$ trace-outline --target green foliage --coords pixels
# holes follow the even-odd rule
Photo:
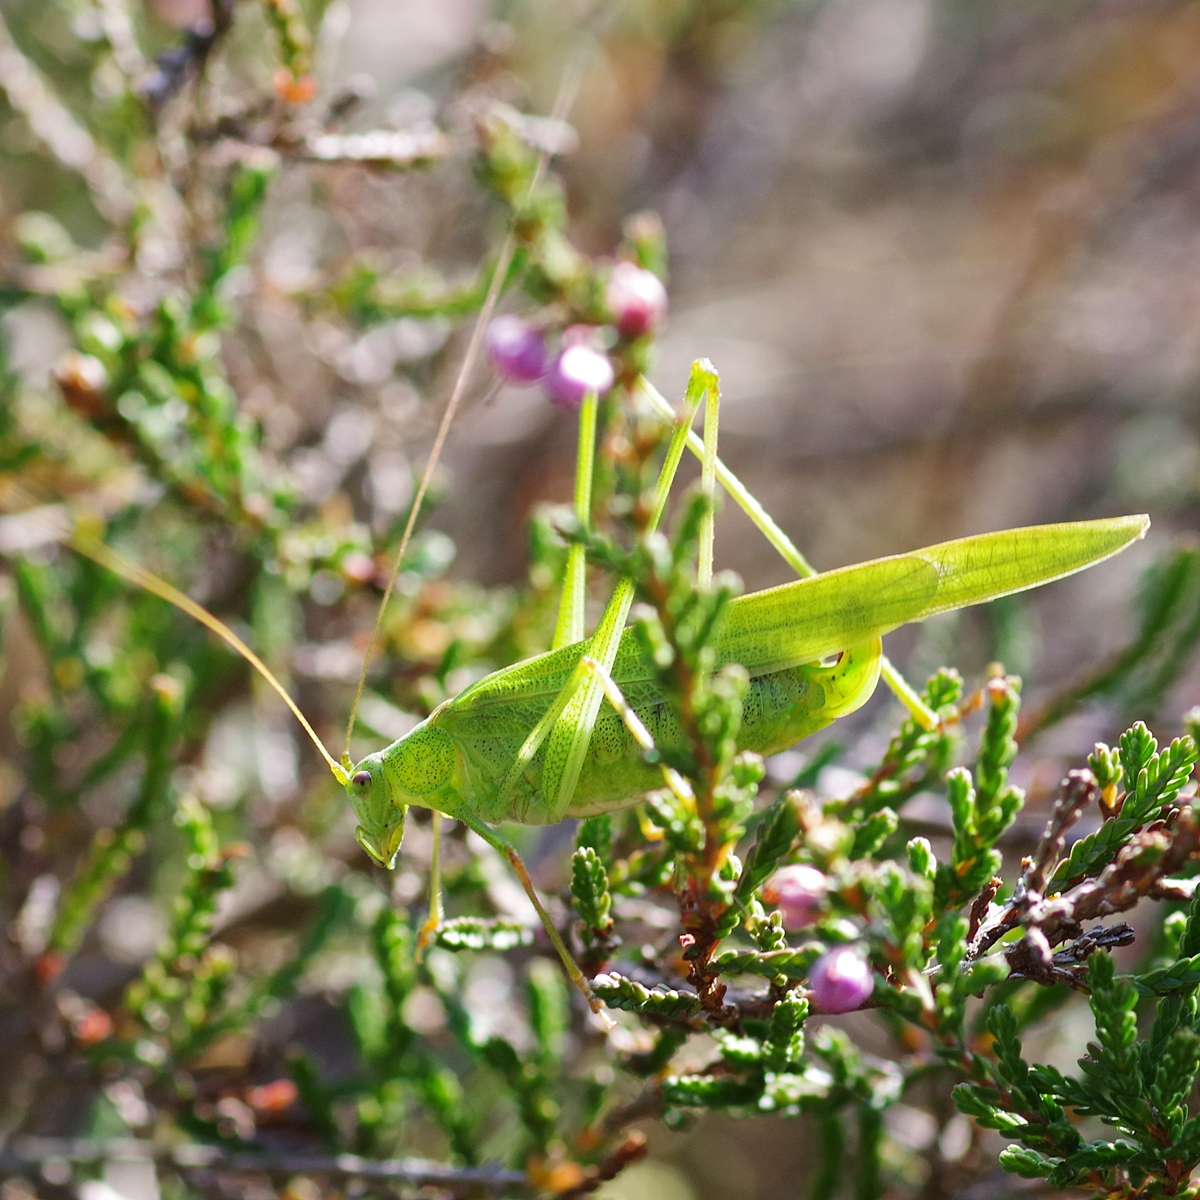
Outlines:
[[[1131,1195],[1150,1183],[1168,1194],[1200,1164],[1200,1147],[1187,1104],[1200,1074],[1200,1042],[1194,1003],[1174,994],[1157,1002],[1157,1015],[1149,1040],[1139,1040],[1136,1013],[1138,990],[1130,978],[1117,976],[1111,957],[1099,951],[1089,958],[1090,1003],[1097,1035],[1080,1062],[1081,1077],[1064,1076],[1052,1067],[1028,1064],[1022,1056],[1014,1015],[1008,1005],[995,1005],[988,1017],[994,1044],[993,1085],[961,1085],[953,1092],[959,1107],[985,1126],[1001,1130],[1019,1141],[1004,1151],[1001,1160],[1007,1169],[1028,1178],[1045,1178],[1058,1187],[1080,1186]],[[1079,1116],[1099,1116],[1123,1135],[1115,1140],[1084,1142],[1065,1114],[1071,1108]]]
[[[1091,1005],[1096,1025],[1096,1034],[1101,1053],[1087,1068],[1097,1079],[1111,1086],[1128,1086],[1135,1068],[1134,1043],[1136,1039],[1136,991],[1129,980],[1116,978],[1112,958],[1098,954],[1091,962],[1088,977],[1091,988]]]
[[[97,155],[80,184],[85,211],[12,213],[17,269],[2,303],[53,317],[68,344],[49,380],[0,375],[0,470],[4,473],[0,618],[23,675],[8,688],[18,742],[2,766],[0,1051],[22,1071],[0,1072],[0,1154],[51,1128],[85,1141],[111,1132],[149,1142],[173,1196],[195,1184],[172,1155],[292,1155],[331,1171],[415,1156],[438,1160],[464,1195],[481,1163],[509,1163],[530,1195],[585,1196],[633,1161],[632,1123],[659,1120],[673,1129],[700,1112],[801,1117],[818,1131],[813,1200],[915,1194],[888,1110],[926,1103],[946,1131],[949,1086],[960,1111],[1015,1142],[999,1158],[1009,1172],[1116,1198],[1184,1195],[1199,1164],[1200,900],[1170,922],[1137,976],[1119,976],[1107,951],[1135,935],[1107,921],[1143,898],[1177,901],[1193,888],[1200,845],[1192,809],[1196,719],[1165,750],[1143,722],[1088,757],[1104,821],[1071,845],[1061,809],[1030,863],[1002,875],[1023,793],[1010,782],[1019,744],[1020,680],[989,678],[977,754],[964,758],[962,729],[978,707],[953,669],[936,671],[922,693],[936,727],[882,705],[812,752],[790,788],[774,788],[760,756],[737,749],[752,694],[742,666],[718,666],[717,645],[739,580],[700,568],[717,498],[694,490],[665,531],[653,528],[654,487],[669,437],[645,403],[653,335],[618,331],[604,297],[612,266],[571,243],[564,189],[542,149],[569,130],[485,98],[488,62],[442,108],[455,137],[431,131],[428,152],[355,155],[336,96],[314,105],[323,4],[214,5],[214,27],[162,45],[163,30],[130,21],[134,58],[157,61],[140,91],[117,59],[111,2],[76,80],[49,80],[38,92],[85,125]],[[595,328],[619,379],[601,407],[590,524],[534,515],[528,587],[494,590],[444,576],[455,549],[444,533],[418,531],[383,619],[361,718],[370,731],[410,727],[472,679],[545,648],[568,545],[585,548],[596,593],[628,578],[639,600],[632,621],[658,701],[650,763],[673,770],[680,785],[579,823],[570,860],[554,834],[522,831],[551,915],[618,1027],[609,1036],[568,987],[490,850],[449,832],[441,867],[449,919],[425,927],[416,911],[432,870],[427,842],[413,834],[391,879],[356,853],[328,773],[299,753],[275,699],[201,627],[40,533],[44,517],[65,514],[193,595],[252,642],[323,733],[342,724],[361,644],[410,513],[404,454],[414,453],[465,324],[484,309],[498,264],[503,302],[558,338],[571,327]],[[300,183],[330,205],[349,203],[342,172],[432,170],[445,154],[476,197],[462,208],[474,262],[401,248],[402,269],[345,233],[339,208],[321,215],[348,240],[287,291],[266,244]],[[1184,548],[1148,574],[1138,635],[1116,664],[1057,695],[1023,730],[1041,728],[1096,695],[1159,709],[1200,638],[1200,556]],[[1076,1076],[1024,1059],[1020,1029],[1060,1011],[1068,987],[1089,993],[1096,1034]],[[867,996],[846,1029],[825,1020],[818,962],[848,944],[868,963]],[[615,253],[664,273],[663,228],[646,214],[632,220]],[[811,908],[766,900],[776,872],[802,866],[824,882]],[[18,23],[5,71],[44,57],[36,32]],[[863,771],[850,795],[821,793],[823,769],[837,761]],[[716,396],[716,371],[697,362],[684,399],[693,408]],[[44,130],[3,80],[13,125]],[[159,937],[140,947],[119,935],[159,917]],[[1085,1142],[1078,1119],[1097,1118],[1120,1136]],[[67,4],[42,17],[68,45]],[[284,354],[269,338],[281,312],[291,324]],[[367,143],[393,146],[404,130],[372,130]],[[370,455],[376,440],[398,453],[382,469]],[[39,150],[57,178],[79,170]],[[319,1187],[298,1170],[288,1196]],[[855,1040],[871,1020],[871,1054]]]
[[[823,948],[817,943],[812,943],[798,948],[788,947],[763,951],[731,950],[722,952],[715,961],[715,965],[723,974],[734,975],[745,973],[754,974],[770,979],[777,977],[793,980],[803,979]]]
[[[192,1038],[207,1024],[231,980],[235,959],[225,947],[210,944],[210,934],[222,893],[233,884],[235,853],[220,847],[210,813],[193,796],[180,799],[175,822],[185,838],[183,861],[187,871],[174,903],[167,935],[139,978],[127,988],[124,1003],[132,1019],[150,1035],[139,1040],[134,1049],[137,1057],[153,1066],[164,1066],[175,1056],[186,1058]]]
[[[962,679],[955,670],[943,668],[929,680],[921,698],[932,711],[946,718],[946,722],[931,730],[923,728],[913,717],[904,721],[890,741],[884,756],[864,787],[851,800],[855,815],[866,816],[883,807],[899,808],[902,803],[924,787],[937,781],[949,765],[957,741],[951,719],[962,692]]]
[[[801,829],[796,795],[786,791],[763,812],[756,826],[755,839],[746,856],[736,890],[737,897],[744,901],[760,889],[783,858],[788,855]]]
[[[1164,752],[1157,752],[1157,741],[1139,721],[1120,739],[1120,755],[1123,778],[1130,784],[1117,815],[1104,823],[1098,832],[1079,839],[1074,845],[1068,858],[1060,863],[1053,877],[1054,882],[1062,884],[1092,873],[1112,860],[1134,831],[1164,811],[1178,796],[1188,779],[1200,753],[1194,740],[1186,735],[1173,741]]]
[[[1019,681],[1012,677],[992,678],[987,687],[988,713],[973,778],[961,767],[946,776],[947,794],[954,820],[955,838],[951,861],[939,868],[936,881],[939,907],[977,893],[1000,869],[1000,855],[992,848],[1013,821],[1024,801],[1023,791],[1007,784],[1008,768],[1017,753],[1015,735],[1019,706]]]
[[[590,974],[601,968],[619,944],[614,932],[615,926],[612,915],[612,897],[604,862],[597,850],[590,845],[580,845],[572,859],[571,892],[576,912],[581,922],[580,934],[583,945],[583,968]]]
[[[638,982],[616,974],[598,975],[592,982],[593,992],[610,1007],[668,1019],[686,1018],[699,1010],[698,998],[692,993],[675,990],[658,985],[648,989]]]
[[[899,817],[891,808],[883,808],[872,813],[858,826],[850,855],[852,859],[869,857],[877,853],[887,839],[899,826]]]
[[[442,922],[437,933],[437,945],[449,950],[492,950],[503,951],[533,944],[532,930],[528,926],[509,919],[465,917]]]
[[[1171,963],[1137,976],[1134,981],[1135,986],[1143,995],[1168,995],[1174,993],[1193,994],[1200,985],[1200,898],[1194,898],[1190,906],[1176,946],[1177,957]]]
[[[168,677],[158,677],[151,699],[151,710],[141,731],[136,724],[130,727],[143,735],[144,771],[137,796],[127,811],[120,828],[104,827],[95,832],[87,855],[63,897],[48,940],[51,952],[70,954],[77,950],[88,927],[120,878],[128,872],[134,856],[144,847],[145,831],[163,812],[169,802],[169,775],[172,765],[171,749],[184,699],[181,689]]]

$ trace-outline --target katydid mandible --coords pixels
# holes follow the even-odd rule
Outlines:
[[[632,583],[622,580],[592,636],[582,635],[583,554],[572,553],[555,641],[575,633],[572,643],[490,674],[440,706],[410,733],[353,765],[333,759],[278,680],[232,631],[186,596],[80,531],[67,539],[75,549],[181,608],[216,632],[263,675],[296,715],[347,792],[358,819],[357,840],[372,860],[391,869],[396,861],[410,804],[462,821],[510,860],[573,981],[597,1008],[589,988],[546,913],[514,848],[491,827],[505,821],[543,825],[624,807],[664,784],[663,770],[648,763],[644,750],[679,737],[678,727],[626,622],[633,595]],[[749,675],[739,747],[766,755],[777,753],[866,703],[886,666],[880,638],[901,625],[1038,586],[1100,562],[1144,536],[1150,522],[1145,515],[1032,527],[969,537],[817,575],[716,455],[717,375],[707,363],[697,363],[670,440],[654,497],[652,526],[660,521],[682,452],[689,445],[702,459],[707,490],[718,479],[796,570],[810,577],[732,600],[717,647],[717,666],[739,662]],[[578,491],[589,487],[597,402],[592,395],[581,409],[576,513],[587,512]],[[700,580],[711,574],[711,523],[701,538]],[[701,401],[706,405],[704,443],[690,429]],[[912,708],[920,703],[895,675],[888,681]],[[642,380],[642,390],[661,411],[666,403]],[[667,786],[687,787],[667,773]]]

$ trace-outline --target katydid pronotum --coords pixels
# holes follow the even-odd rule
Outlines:
[[[568,973],[596,1011],[599,1006],[538,896],[515,848],[492,827],[499,822],[545,824],[625,807],[664,783],[687,801],[687,781],[648,761],[645,751],[679,733],[626,622],[634,596],[632,581],[620,581],[594,633],[585,638],[583,609],[586,562],[582,544],[571,545],[553,650],[488,675],[442,705],[407,735],[356,763],[334,760],[280,683],[236,634],[175,588],[122,558],[97,539],[77,530],[67,540],[75,549],[176,605],[209,627],[249,661],[290,706],[346,791],[358,819],[357,840],[371,859],[387,868],[395,865],[410,804],[433,809],[436,831],[440,813],[461,821],[510,860]],[[653,497],[651,529],[660,522],[683,450],[689,446],[702,460],[702,487],[711,495],[719,481],[804,579],[732,600],[717,647],[717,665],[739,662],[751,677],[739,746],[766,755],[775,754],[865,703],[882,674],[919,721],[931,716],[882,656],[881,636],[903,624],[1037,586],[1101,561],[1145,535],[1149,518],[1138,516],[1023,528],[961,539],[817,575],[716,454],[718,378],[708,363],[698,362],[678,415],[642,380],[637,391],[674,424]],[[575,510],[585,523],[590,506],[597,400],[592,394],[581,407]],[[712,505],[701,532],[697,578],[707,584],[712,570]],[[702,401],[705,409],[703,442],[690,428]],[[431,922],[439,912],[435,880]]]

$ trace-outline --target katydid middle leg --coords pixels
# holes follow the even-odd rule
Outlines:
[[[595,995],[586,977],[564,942],[539,896],[523,860],[515,847],[501,835],[465,808],[454,815],[509,861],[561,961],[570,980],[583,995],[593,1013],[600,1015],[608,1027],[612,1029],[613,1023],[606,1013],[603,1004]]]
[[[566,571],[552,648],[556,649],[582,641],[585,635],[586,567],[586,549],[582,542],[575,542],[569,547]],[[574,515],[584,529],[589,528],[594,466],[594,456],[599,397],[592,391],[585,395],[580,408],[574,498]]]

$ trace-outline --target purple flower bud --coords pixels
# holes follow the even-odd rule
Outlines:
[[[614,323],[622,334],[629,337],[641,337],[657,327],[666,315],[668,299],[666,290],[662,282],[654,273],[631,262],[621,261],[613,267],[606,293],[606,301]]]
[[[490,322],[485,336],[489,357],[500,374],[513,383],[534,383],[544,377],[548,366],[544,334],[516,315],[502,315]]]
[[[845,1013],[859,1008],[873,994],[874,982],[872,970],[862,954],[851,946],[838,946],[819,958],[810,971],[808,983],[812,999],[818,1011],[831,1014]]]
[[[783,867],[774,874],[763,889],[763,897],[767,904],[778,908],[781,912],[785,929],[796,930],[806,928],[817,920],[827,889],[826,878],[818,869],[809,865],[797,864]]]
[[[605,394],[613,385],[615,377],[613,367],[606,356],[588,345],[578,343],[566,346],[551,366],[545,384],[552,400],[564,407],[578,409],[587,393]]]

